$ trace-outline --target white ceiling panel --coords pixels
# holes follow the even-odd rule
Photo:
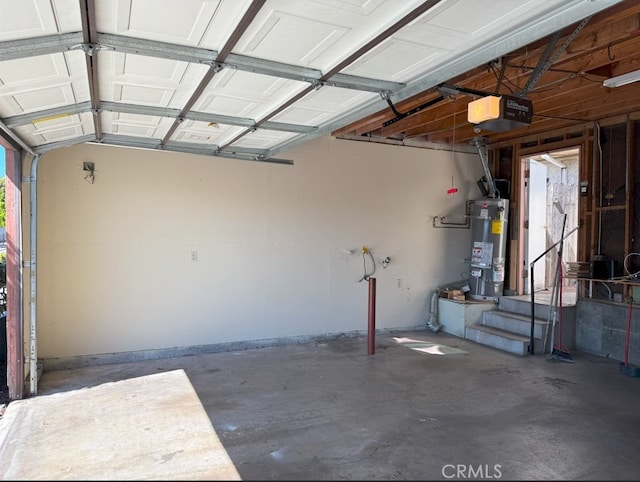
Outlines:
[[[164,9],[159,9],[159,0],[115,0],[96,2],[97,27],[100,32],[118,34],[128,36],[184,45],[198,46],[209,49],[220,50],[251,3],[251,0],[187,0],[179,2],[180,10],[175,10],[176,2],[165,2]]]
[[[65,105],[73,104],[74,100],[73,90],[71,84],[67,82],[49,86],[15,93],[12,97],[22,112],[26,112],[35,110],[41,106],[54,107]]]
[[[381,5],[386,0],[316,0],[316,3],[327,7],[362,15],[368,15]]]
[[[198,45],[207,29],[210,20],[214,15],[221,2],[208,0],[184,0],[180,2],[180,9],[171,15],[158,15],[156,11],[163,6],[156,0],[114,0],[110,2],[96,2],[98,27],[101,31],[121,34],[133,37],[187,45]]]
[[[421,43],[393,38],[376,49],[361,60],[357,61],[344,71],[349,74],[397,82],[405,82],[418,75],[424,71],[425,66],[434,63],[447,52],[444,47],[437,47]]]
[[[287,100],[307,87],[308,83],[265,75],[228,69],[223,69],[209,84],[193,107],[195,111],[206,112],[234,116],[247,117],[258,120],[265,116]]]
[[[174,136],[175,140],[180,142],[195,143],[200,143],[210,145],[216,145],[220,146],[225,145],[234,138],[242,133],[247,128],[222,124],[187,120],[181,123]]]
[[[332,47],[348,32],[348,28],[332,23],[324,22],[300,16],[291,15],[278,11],[271,11],[269,15],[247,43],[244,52],[252,56],[301,65],[311,65],[315,59]],[[304,31],[304,36],[295,36],[298,29]],[[288,39],[296,41],[285,41]]]
[[[307,66],[326,71],[353,52],[365,42],[373,38],[423,2],[414,0],[408,1],[386,0],[371,2],[344,2],[313,0],[268,0],[237,46],[236,51],[250,56],[293,64]]]
[[[89,100],[89,87],[84,55],[80,52],[70,52],[34,57],[30,57],[0,62],[0,116],[4,117],[77,103]]]
[[[234,145],[243,148],[261,150],[265,149],[268,150],[281,143],[294,138],[297,134],[259,129],[244,136],[236,143]]]
[[[57,117],[46,119],[16,128],[17,132],[28,142],[40,145],[44,145],[85,136],[93,133],[93,126],[92,115],[88,113]]]
[[[541,16],[566,2],[562,0],[492,0],[490,6],[485,2],[478,2],[474,0],[456,0],[440,4],[415,24],[432,26],[452,32],[451,36],[472,39],[495,32],[513,29],[523,19],[529,20],[537,16]]]
[[[213,112],[225,115],[236,115],[242,117],[247,117],[258,107],[258,103],[244,97],[238,97],[222,93],[218,94],[213,94],[213,93],[203,98],[203,107],[205,112]]]
[[[275,121],[311,126],[317,126],[330,121],[349,111],[362,103],[373,98],[377,95],[373,93],[358,92],[354,94],[353,90],[331,87],[325,87],[306,96],[301,100],[274,117]]]
[[[292,95],[304,89],[308,84],[304,82],[296,81],[265,75],[248,72],[239,71],[231,69],[225,69],[217,75],[209,85],[209,89],[219,91],[225,91],[231,94],[240,95],[247,95],[247,93],[251,93],[253,97],[265,100],[278,95],[283,96]]]
[[[100,84],[101,99],[108,101],[179,108],[186,102],[204,74],[208,70],[208,66],[146,56],[104,51],[99,54]]]
[[[172,123],[172,119],[165,117],[152,116],[126,113],[103,111],[101,114],[105,133],[132,136],[154,138],[163,138],[170,127]]]
[[[615,4],[620,0],[494,0],[486,3],[475,0],[189,0],[0,0],[0,134],[13,144],[34,155],[62,144],[94,138],[99,142],[138,147],[183,149],[214,155],[263,160],[387,107],[387,101],[399,102]]]
[[[55,81],[61,78],[68,78],[70,74],[63,54],[52,54],[52,55],[37,57],[31,57],[13,60],[3,63],[0,70],[0,81],[3,87],[20,89],[20,86],[26,83],[35,84],[41,83],[45,85],[51,81]],[[79,58],[84,68],[84,57],[80,54]]]
[[[508,38],[515,28],[532,21],[539,22],[548,14],[567,2],[560,0],[551,0],[543,2],[536,0],[498,0],[488,3],[475,0],[452,0],[447,2],[441,2],[428,13],[391,37],[379,47],[372,49],[359,60],[343,70],[344,73],[400,82],[409,82],[455,56],[467,52],[498,38]]]
[[[0,41],[22,39],[75,31],[81,31],[81,18],[79,12],[77,0],[0,0]]]

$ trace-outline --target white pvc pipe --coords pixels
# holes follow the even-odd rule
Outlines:
[[[37,395],[37,384],[38,380],[37,371],[37,338],[36,334],[37,330],[36,317],[36,269],[37,247],[37,172],[40,156],[38,153],[33,159],[31,165],[30,190],[30,290],[30,395],[33,396]]]

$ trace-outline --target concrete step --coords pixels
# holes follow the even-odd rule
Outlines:
[[[466,328],[465,334],[465,338],[472,341],[520,356],[527,356],[530,342],[529,337],[517,334],[497,328],[481,325],[474,325]],[[542,340],[534,339],[534,347],[536,353],[542,353],[543,344]]]
[[[480,323],[485,326],[493,327],[525,336],[530,336],[531,332],[531,321],[530,316],[498,310],[483,312]],[[543,339],[546,335],[546,328],[552,324],[545,320],[539,319],[534,319],[534,338]]]
[[[498,310],[525,315],[530,317],[531,313],[531,306],[530,299],[522,299],[522,297],[500,297],[498,301]],[[552,315],[552,310],[554,308],[550,305],[536,302],[534,317],[540,319],[550,319]],[[576,306],[574,305],[566,305],[562,307],[563,319],[575,319]]]

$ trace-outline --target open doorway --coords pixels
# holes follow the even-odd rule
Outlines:
[[[521,167],[525,173],[523,191],[525,198],[525,208],[522,212],[521,224],[524,228],[523,265],[527,267],[527,276],[530,276],[530,263],[562,238],[563,226],[565,236],[578,226],[579,172],[580,147],[571,147],[521,157]],[[536,293],[541,292],[551,294],[556,275],[558,245],[534,264],[534,289]],[[565,238],[562,245],[564,267],[577,262],[577,233],[575,232]],[[531,294],[531,284],[529,279],[524,284],[523,294]],[[563,290],[576,287],[569,287],[566,280],[563,284]]]

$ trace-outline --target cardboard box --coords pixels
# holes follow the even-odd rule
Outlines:
[[[441,297],[454,300],[465,300],[465,296],[464,293],[460,290],[442,290],[440,293],[440,297]]]

